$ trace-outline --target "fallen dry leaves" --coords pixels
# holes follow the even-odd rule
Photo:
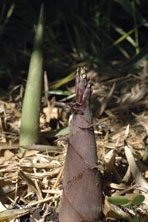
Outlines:
[[[143,138],[147,135],[148,109],[148,100],[147,76],[146,67],[139,74],[117,77],[109,75],[104,76],[92,73],[93,90],[92,105],[94,120],[94,126],[98,151],[98,170],[102,173],[103,183],[103,190],[104,204],[102,208],[103,213],[102,217],[102,221],[133,221],[135,215],[138,215],[140,222],[147,222],[148,212],[147,182],[148,178],[148,168],[142,165],[141,160],[144,150]],[[58,213],[59,205],[62,194],[62,175],[67,146],[68,122],[71,114],[64,108],[59,108],[54,105],[55,99],[51,97],[47,104],[43,104],[40,121],[40,144],[25,148],[26,152],[24,154],[20,153],[18,144],[21,112],[22,100],[22,88],[19,86],[10,91],[9,96],[0,98],[0,166],[0,221],[48,221],[54,222],[58,221]],[[115,207],[106,199],[110,196],[123,195],[132,195],[143,194],[146,200],[136,207],[137,211],[120,206]],[[135,166],[140,176],[133,174]],[[143,180],[145,184],[140,185]],[[88,75],[91,77],[91,70]]]

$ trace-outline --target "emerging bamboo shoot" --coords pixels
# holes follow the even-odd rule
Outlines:
[[[96,168],[97,158],[96,146],[94,133],[92,125],[92,119],[90,109],[91,83],[87,81],[87,77],[84,69],[82,69],[77,72],[76,77],[76,83],[75,87],[76,95],[76,102],[71,107],[73,111],[73,116],[70,129],[70,137],[69,137],[67,154],[65,162],[65,166],[63,180],[63,195],[60,208],[59,217],[59,222],[93,222],[98,221],[101,213],[102,203],[102,198],[101,183],[98,171]]]
[[[36,28],[34,44],[33,51],[31,57],[29,68],[27,81],[24,98],[22,112],[21,126],[20,135],[20,140],[19,142],[20,146],[29,146],[34,144],[38,142],[39,130],[39,124],[40,106],[41,94],[42,90],[43,68],[43,45],[44,23],[44,5],[42,5],[40,12],[39,20]],[[21,149],[22,153],[24,150],[22,147]]]

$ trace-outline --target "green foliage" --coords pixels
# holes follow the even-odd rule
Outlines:
[[[125,207],[132,209],[133,209],[134,212],[135,210],[135,214],[133,219],[131,220],[134,222],[139,222],[138,214],[137,213],[135,209],[135,207],[136,207],[142,203],[145,199],[144,195],[138,194],[135,194],[128,196],[129,195],[125,196],[114,196],[108,197],[108,201],[113,204],[118,206]]]
[[[134,196],[131,202],[132,202],[133,205],[139,205],[144,201],[145,197],[144,196],[139,194],[139,195]]]
[[[147,15],[148,5],[147,0],[140,1],[130,0],[105,0],[101,1],[93,0],[94,1],[87,0],[83,1],[75,0],[70,1],[66,0],[61,1],[56,0],[54,1],[45,1],[45,13],[46,17],[44,49],[45,53],[45,65],[47,72],[50,68],[50,64],[54,70],[55,68],[59,76],[61,71],[63,78],[64,76],[70,66],[81,62],[94,63],[98,65],[110,64],[114,60],[119,60],[128,62],[127,66],[123,65],[126,69],[124,71],[128,72],[128,68],[132,69],[135,68],[135,63],[133,59],[136,56],[142,54],[142,58],[137,56],[136,67],[140,63],[142,59],[146,57],[148,50],[145,50],[147,39],[148,16]],[[27,0],[20,1],[16,0],[1,0],[0,5],[0,10],[1,14],[0,19],[0,46],[1,48],[0,57],[3,58],[7,57],[7,60],[2,58],[1,62],[10,67],[24,69],[26,70],[26,66],[31,52],[34,26],[36,24],[40,6],[43,1]],[[55,76],[52,75],[49,77],[54,80]],[[130,67],[128,66],[130,62]]]
[[[116,205],[126,206],[130,204],[130,203],[126,196],[111,196],[113,197],[108,197],[108,201],[113,204]]]
[[[4,32],[4,30],[8,22],[12,15],[15,8],[15,4],[14,3],[6,4],[6,2],[2,2],[1,4],[0,17],[0,34],[1,36]]]
[[[132,198],[128,198],[128,196],[114,196],[108,197],[108,201],[113,204],[115,205],[122,206],[139,205],[144,201],[145,197],[143,195],[139,194],[135,195],[133,195]]]
[[[144,33],[139,33],[140,27],[147,27],[148,23],[147,19],[141,14],[139,8],[142,7],[142,3],[135,3],[135,1],[111,0],[113,1],[92,1],[94,2],[86,1],[72,1],[69,3],[68,1],[64,1],[62,5],[56,4],[57,9],[56,12],[55,17],[50,17],[51,21],[51,26],[47,25],[48,38],[47,43],[51,46],[54,42],[55,51],[58,50],[58,54],[62,52],[57,44],[59,42],[64,45],[65,41],[69,51],[77,55],[81,59],[83,59],[99,63],[100,64],[111,55],[114,50],[119,50],[115,53],[121,57],[129,58],[134,55],[139,53],[141,49],[139,35],[144,35]]]

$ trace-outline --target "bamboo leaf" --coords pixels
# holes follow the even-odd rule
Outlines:
[[[68,96],[73,94],[69,91],[63,90],[50,90],[49,89],[48,94],[53,95],[57,95]]]

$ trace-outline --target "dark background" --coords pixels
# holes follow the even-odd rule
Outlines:
[[[44,50],[44,68],[47,72],[49,81],[53,81],[66,76],[79,65],[84,64],[88,64],[95,68],[104,67],[112,67],[120,73],[127,74],[131,68],[134,70],[136,64],[146,58],[148,45],[148,0],[91,0],[87,0],[83,1],[79,0],[48,0],[44,1],[45,9],[45,27]],[[5,90],[12,84],[16,84],[27,78],[27,74],[30,57],[32,50],[34,38],[34,30],[37,23],[42,1],[30,0],[1,0],[0,3],[0,87]]]

